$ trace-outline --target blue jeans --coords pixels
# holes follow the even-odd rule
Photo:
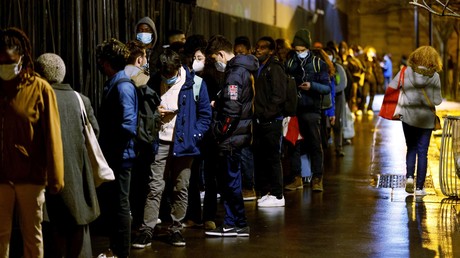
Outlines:
[[[424,189],[423,188],[425,181],[427,169],[427,155],[431,137],[432,129],[426,129],[414,127],[402,122],[406,143],[407,148],[406,159],[406,177],[414,177],[415,171],[415,164],[417,159],[417,169],[416,188]]]

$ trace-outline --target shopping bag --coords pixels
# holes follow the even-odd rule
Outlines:
[[[392,120],[400,120],[399,114],[395,114],[396,109],[398,102],[401,90],[402,90],[404,82],[404,74],[406,67],[403,67],[400,72],[399,80],[396,89],[389,86],[387,87],[379,114],[379,116],[385,119]]]
[[[89,158],[91,163],[92,172],[93,172],[94,183],[96,187],[100,186],[102,183],[115,180],[114,172],[109,166],[104,156],[100,147],[96,136],[90,122],[89,122],[83,102],[78,92],[75,92],[79,100],[80,104],[81,112],[85,125],[84,131],[85,137],[85,141],[88,153]]]

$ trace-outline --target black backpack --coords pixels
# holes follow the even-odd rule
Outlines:
[[[286,95],[284,104],[282,109],[282,113],[284,117],[292,116],[296,116],[297,107],[299,95],[298,96],[298,91],[295,79],[291,76],[285,72],[286,80],[287,81],[286,86]],[[267,78],[270,82],[271,84],[271,74],[270,67],[267,68],[269,77]],[[276,62],[275,64],[276,64],[280,65],[283,69],[283,71],[285,71],[285,67],[280,63]]]
[[[124,82],[128,82],[132,83],[136,90],[138,99],[138,110],[137,133],[135,140],[135,147],[138,155],[142,153],[150,154],[156,153],[158,144],[159,137],[158,135],[161,124],[161,117],[157,107],[160,104],[161,100],[157,93],[152,89],[146,85],[139,86],[135,86],[133,81],[126,78],[122,78],[116,82],[114,88],[119,83]]]

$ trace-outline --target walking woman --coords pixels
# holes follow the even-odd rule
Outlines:
[[[395,89],[398,84],[401,71],[404,71],[404,83],[395,113],[400,115],[401,119],[407,147],[406,162],[406,192],[410,193],[414,193],[414,182],[416,159],[417,161],[417,175],[415,183],[415,195],[421,196],[426,195],[424,188],[425,179],[427,170],[427,154],[432,131],[435,126],[435,105],[439,105],[442,102],[440,77],[438,73],[442,70],[442,62],[440,57],[436,50],[430,46],[421,46],[409,55],[407,69],[400,71],[395,77],[389,85]]]

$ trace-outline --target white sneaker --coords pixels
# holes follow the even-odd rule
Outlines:
[[[161,224],[162,222],[163,221],[159,218],[158,217],[156,225],[157,224]]]
[[[411,177],[410,177],[406,179],[406,183],[405,190],[407,193],[414,193],[414,179]]]
[[[265,199],[266,199],[271,195],[268,194],[261,197],[262,198],[257,199],[257,203],[259,203],[265,201]]]
[[[418,196],[423,196],[427,195],[426,191],[423,189],[417,188],[415,191],[415,195]]]
[[[258,202],[258,207],[281,207],[285,206],[285,200],[283,195],[282,199],[278,199],[274,196],[273,195],[269,195],[266,199],[260,202]]]

